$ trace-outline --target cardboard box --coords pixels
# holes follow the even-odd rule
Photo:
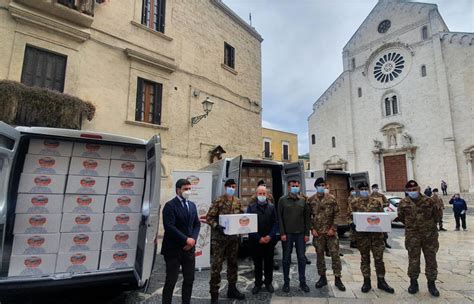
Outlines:
[[[58,233],[61,224],[61,220],[62,214],[16,214],[15,219],[14,230],[13,234],[39,234],[54,233]]]
[[[257,168],[248,168],[248,176],[251,177],[258,177]]]
[[[257,232],[258,228],[257,218],[257,214],[247,214],[237,214],[219,215],[219,225],[225,227],[224,233],[228,235],[245,234]]]
[[[103,213],[89,214],[73,214],[65,213],[62,220],[61,227],[61,232],[74,232],[72,233],[81,232],[94,232],[101,231],[102,224],[103,218]]]
[[[121,160],[112,160],[110,165],[109,176],[120,177],[143,178],[144,178],[145,174],[145,162],[136,162]]]
[[[256,193],[256,186],[251,186],[249,187],[242,187],[241,190],[241,196],[250,196]]]
[[[29,143],[29,147],[28,152],[30,154],[44,155],[61,156],[70,157],[72,153],[73,143],[68,141],[63,141],[52,139],[31,139]]]
[[[54,273],[56,263],[57,255],[55,254],[47,254],[43,255],[12,255],[10,261],[8,276],[33,276],[44,275]]]
[[[63,206],[64,195],[60,194],[19,194],[17,198],[16,208],[15,213],[41,214],[53,214],[62,212]]]
[[[77,252],[97,251],[101,249],[102,232],[84,232],[82,233],[61,233],[60,237],[59,250],[60,253]]]
[[[18,190],[19,193],[38,193],[63,194],[66,181],[66,175],[46,175],[38,174],[22,173],[20,178],[20,182]]]
[[[64,175],[68,174],[69,162],[70,158],[68,157],[51,156],[41,155],[27,154],[25,160],[23,168],[23,173],[45,174]]]
[[[97,270],[98,268],[99,257],[100,251],[89,251],[87,252],[65,253],[58,254],[56,266],[56,273],[65,272],[69,272],[80,273],[84,272]]]
[[[138,195],[142,196],[144,189],[144,179],[123,178],[117,177],[110,177],[109,180],[108,190],[108,194],[113,194]]]
[[[63,212],[66,213],[81,213],[85,214],[92,213],[103,213],[105,201],[105,195],[98,195],[76,194],[67,194],[64,199]]]
[[[241,204],[243,208],[245,208],[249,205],[251,198],[251,196],[242,196],[241,199]]]
[[[103,227],[103,231],[129,231],[138,230],[141,218],[141,213],[106,213],[104,219]]]
[[[101,195],[106,194],[107,189],[108,177],[103,177],[83,176],[69,175],[66,189],[66,193],[71,194],[96,194]]]
[[[247,168],[242,168],[241,171],[241,178],[244,177],[249,177],[249,169]]]
[[[142,196],[120,195],[107,195],[106,199],[105,208],[105,212],[122,213],[132,213],[141,211],[142,201]]]
[[[130,250],[103,250],[101,253],[100,265],[99,269],[110,269],[121,268],[134,267],[136,251],[134,248]]]
[[[270,168],[265,168],[264,171],[264,176],[268,178],[272,178],[273,174],[272,176],[272,169]]]
[[[102,241],[102,250],[113,250],[136,249],[137,245],[138,237],[138,231],[104,231]]]
[[[246,187],[250,185],[250,178],[248,177],[241,177],[240,182],[240,187]]]
[[[17,255],[31,255],[44,254],[57,253],[59,246],[59,232],[54,234],[16,234],[14,237],[12,252],[12,254]]]
[[[124,160],[141,161],[145,161],[145,149],[136,148],[132,147],[117,146],[113,146],[112,149],[112,153],[111,158],[113,159]]]
[[[391,232],[391,217],[389,213],[381,212],[353,212],[353,220],[356,227],[356,231],[363,232]]]
[[[89,158],[104,159],[111,159],[111,146],[97,143],[83,143],[75,142],[74,145],[72,156],[79,157]]]
[[[69,172],[70,175],[94,176],[108,176],[110,164],[110,160],[104,159],[83,158],[77,157],[72,157]]]

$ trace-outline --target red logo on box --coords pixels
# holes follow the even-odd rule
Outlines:
[[[84,234],[79,234],[74,236],[73,241],[76,245],[82,245],[87,244],[87,243],[89,240],[89,236]]]
[[[42,226],[47,222],[47,218],[41,215],[35,215],[29,218],[29,222],[31,226],[36,227]]]
[[[49,200],[47,197],[40,195],[32,198],[31,201],[32,205],[39,207],[46,206]]]
[[[121,214],[117,215],[115,219],[118,224],[125,224],[129,222],[130,217],[126,214]]]
[[[37,268],[42,263],[42,259],[39,257],[35,256],[31,256],[24,260],[24,265],[28,268]]]
[[[122,251],[118,251],[113,254],[113,259],[116,261],[123,261],[127,258],[128,254],[126,252]]]
[[[121,233],[116,234],[114,238],[115,238],[115,240],[119,243],[124,243],[129,240],[129,236],[128,234],[124,232],[119,232]]]
[[[87,169],[96,169],[98,165],[98,162],[94,160],[88,159],[90,160],[87,160],[83,161],[83,167]]]
[[[88,150],[90,152],[94,152],[100,150],[101,146],[102,145],[98,144],[87,143],[85,146],[86,150]]]
[[[76,199],[77,204],[81,206],[87,206],[91,204],[92,202],[92,198],[88,196],[81,196]]]
[[[38,158],[38,162],[41,167],[46,168],[50,168],[54,166],[55,164],[55,159],[54,159],[50,157],[44,157],[39,159]]]
[[[86,187],[89,188],[94,186],[96,182],[93,178],[87,177],[82,179],[81,179],[80,183],[82,187]]]
[[[51,178],[47,176],[38,176],[34,178],[34,183],[38,186],[48,186],[51,182]]]
[[[51,140],[44,140],[44,142],[43,143],[46,148],[54,149],[58,147],[59,147],[60,143],[59,141]]]
[[[135,165],[133,163],[129,162],[125,162],[121,164],[121,167],[123,171],[127,171],[130,172],[134,170],[135,169]]]
[[[121,180],[120,183],[121,187],[124,188],[132,188],[134,185],[134,181],[129,179],[124,179],[126,180]]]
[[[29,238],[28,237],[27,244],[31,247],[41,247],[45,242],[45,238],[41,236],[37,235],[36,235]]]
[[[74,265],[80,265],[84,263],[87,259],[87,256],[81,253],[77,253],[79,254],[74,254],[74,255],[70,257],[70,262]]]
[[[122,196],[117,199],[117,201],[118,205],[123,206],[128,206],[130,204],[131,200],[131,198],[126,196]]]
[[[375,216],[369,216],[371,217],[367,217],[367,221],[369,225],[378,225],[380,223],[381,219],[379,217]]]
[[[83,225],[89,224],[91,220],[90,216],[86,215],[80,215],[75,218],[75,220],[76,224]]]

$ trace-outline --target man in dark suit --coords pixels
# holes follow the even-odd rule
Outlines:
[[[200,222],[198,217],[196,205],[192,202],[188,200],[191,192],[191,183],[185,179],[179,179],[176,183],[176,197],[166,203],[163,209],[163,223],[165,231],[162,246],[161,253],[164,257],[166,264],[166,278],[163,293],[163,304],[172,304],[173,291],[178,278],[180,266],[181,266],[183,275],[182,298],[182,303],[186,304],[190,302],[194,278],[195,266],[195,246],[200,230]]]

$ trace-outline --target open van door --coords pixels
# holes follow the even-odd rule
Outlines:
[[[366,182],[370,185],[369,179],[369,175],[367,171],[364,172],[350,173],[349,178],[349,182],[351,187],[357,188],[358,184],[362,182]]]
[[[146,148],[146,176],[145,189],[142,208],[141,212],[142,216],[139,228],[137,250],[135,264],[135,275],[138,281],[138,286],[142,287],[149,282],[157,250],[156,239],[158,231],[160,214],[161,161],[161,144],[160,137],[154,135],[148,142]]]
[[[283,164],[283,189],[284,195],[286,195],[288,191],[287,182],[292,179],[300,181],[300,192],[304,194],[305,192],[306,194],[305,178],[304,171],[304,166],[302,162],[296,162],[292,163],[287,163]]]
[[[233,178],[237,183],[237,192],[235,195],[240,198],[240,176],[242,160],[242,156],[240,154],[240,156],[230,159],[229,164],[228,162],[227,179]],[[223,191],[223,189],[220,190]]]

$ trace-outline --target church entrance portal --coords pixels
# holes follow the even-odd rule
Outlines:
[[[383,156],[384,168],[386,188],[386,192],[387,191],[399,192],[404,191],[405,185],[407,181],[407,175],[406,158],[405,153],[401,155]]]

